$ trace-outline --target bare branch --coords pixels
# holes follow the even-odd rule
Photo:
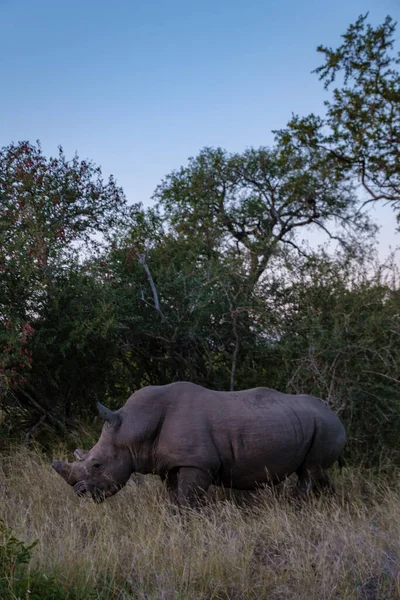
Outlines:
[[[149,283],[152,291],[154,302],[154,307],[161,317],[162,321],[166,321],[166,318],[161,310],[157,290],[154,281],[147,263],[145,254],[141,254],[139,257],[139,261],[143,266],[146,272]],[[143,292],[142,294],[142,300],[143,298]]]
[[[28,447],[30,439],[36,430],[46,418],[47,414],[43,414],[39,420],[27,433],[24,439],[23,445],[24,447]]]
[[[66,432],[67,428],[66,425],[56,417],[53,415],[51,411],[46,409],[29,394],[26,389],[19,388],[18,392],[24,396],[29,402],[33,406],[41,412],[46,417],[61,429]]]
[[[290,245],[295,248],[298,253],[302,256],[306,258],[308,258],[308,255],[296,245],[293,241],[286,239],[282,238],[281,240],[282,242]]]
[[[230,310],[230,314],[232,319],[232,327],[235,340],[235,345],[232,357],[232,361],[230,383],[230,391],[234,391],[235,375],[236,375],[237,361],[240,345],[240,341],[237,329],[237,311],[234,309],[228,293],[225,289],[224,291],[227,298]]]

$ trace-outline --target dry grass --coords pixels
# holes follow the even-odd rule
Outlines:
[[[50,467],[50,461],[35,452],[19,451],[1,457],[0,476],[0,517],[25,541],[40,540],[33,557],[35,565],[48,575],[55,574],[64,584],[97,590],[96,597],[115,599],[199,600],[212,599],[368,600],[400,598],[400,485],[396,480],[391,484],[369,480],[359,472],[349,469],[336,475],[337,497],[313,499],[301,504],[291,501],[290,484],[274,490],[260,490],[251,501],[239,506],[218,491],[202,511],[179,516],[168,506],[163,488],[158,479],[150,477],[144,485],[136,486],[132,483],[114,497],[98,506],[89,501],[76,499],[72,491]]]

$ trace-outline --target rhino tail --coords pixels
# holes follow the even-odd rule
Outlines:
[[[338,459],[337,461],[339,466],[339,468],[341,471],[343,467],[345,463],[344,464],[344,459],[342,454]]]

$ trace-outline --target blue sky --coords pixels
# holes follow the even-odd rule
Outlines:
[[[148,206],[153,191],[164,175],[183,164],[205,146],[220,146],[230,151],[240,151],[249,146],[269,145],[272,141],[271,130],[284,126],[292,113],[321,112],[326,94],[312,69],[322,62],[315,49],[318,44],[336,46],[349,24],[369,10],[371,23],[381,22],[388,13],[400,21],[400,0],[337,0],[333,2],[316,1],[218,0],[116,0],[112,2],[88,0],[61,2],[54,0],[0,0],[0,146],[12,141],[40,139],[46,154],[54,154],[58,145],[62,144],[68,156],[77,151],[81,158],[89,158],[101,166],[105,174],[113,173],[125,191],[129,202],[141,201]],[[396,246],[400,238],[394,235],[395,220],[392,211],[378,206],[372,213],[383,226],[381,244],[384,253],[389,243]]]

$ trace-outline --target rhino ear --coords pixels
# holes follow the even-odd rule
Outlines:
[[[97,402],[97,408],[100,416],[103,420],[112,424],[115,426],[119,425],[121,421],[121,417],[118,414],[104,406],[99,402]]]
[[[85,451],[80,449],[77,449],[74,451],[74,455],[77,460],[82,461],[87,457],[88,451]]]

